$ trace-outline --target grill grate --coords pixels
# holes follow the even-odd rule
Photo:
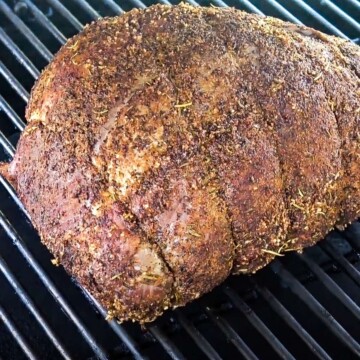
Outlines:
[[[335,231],[316,246],[306,250],[303,255],[291,254],[275,262],[252,277],[232,277],[222,286],[185,308],[168,313],[145,330],[134,324],[119,325],[116,321],[104,322],[106,312],[89,294],[70,279],[61,268],[56,268],[50,264],[50,255],[40,243],[26,212],[11,186],[0,176],[0,356],[9,359],[83,359],[87,358],[112,359],[199,359],[318,358],[360,358],[360,336],[358,330],[360,315],[360,223],[356,222],[343,233]],[[26,0],[20,1],[0,0],[0,161],[8,161],[13,157],[17,140],[25,125],[23,116],[30,89],[42,69],[68,37],[75,34],[87,23],[101,16],[115,15],[134,7],[145,8],[151,2],[136,0],[123,1],[67,0]],[[214,6],[234,6],[246,11],[275,16],[298,24],[303,23],[323,31],[359,42],[360,30],[360,2],[356,0],[252,0],[212,0]],[[194,5],[210,5],[205,1],[187,0]],[[167,0],[160,3],[170,4]]]

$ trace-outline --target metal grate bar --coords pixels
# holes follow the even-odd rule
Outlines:
[[[356,241],[354,241],[354,239],[348,236],[346,232],[344,234],[347,240],[351,245],[351,246],[359,251],[360,251],[360,247],[358,245]]]
[[[354,281],[360,286],[360,272],[342,255],[338,253],[328,241],[324,241],[319,244],[323,249],[323,250],[327,253],[340,265],[349,276]]]
[[[43,13],[31,0],[23,0],[28,6],[33,14],[38,23],[46,29],[53,35],[56,40],[63,44],[65,43],[67,39],[66,38],[61,32]]]
[[[21,210],[30,221],[30,217],[28,213],[24,207],[22,203],[16,194],[15,190],[13,188],[9,182],[2,176],[0,174],[0,182],[4,187],[15,202],[19,207]]]
[[[261,15],[263,15],[265,14],[261,11],[249,1],[247,0],[237,0],[237,2],[241,4],[247,9],[251,12]]]
[[[18,344],[23,351],[27,358],[31,360],[37,360],[38,358],[28,344],[15,325],[10,318],[1,305],[0,306],[0,319],[6,327]]]
[[[8,48],[12,55],[17,59],[20,64],[24,66],[34,79],[35,79],[39,76],[40,72],[39,71],[35,66],[28,58],[19,48],[7,34],[0,26],[0,41]]]
[[[101,17],[101,16],[87,1],[83,0],[72,0],[75,2],[80,6],[95,20]]]
[[[131,4],[132,3],[137,7],[141,9],[143,9],[147,7],[142,1],[138,0],[130,0]]]
[[[173,5],[167,0],[159,0],[159,3],[166,5]]]
[[[206,313],[209,317],[223,332],[227,336],[228,340],[232,343],[243,356],[246,360],[258,360],[258,358],[248,346],[244,341],[236,332],[225,319],[218,315],[215,315],[213,310],[209,307],[205,306],[204,309]]]
[[[216,351],[196,328],[180,311],[176,311],[178,319],[179,322],[198,346],[209,359],[217,360],[221,360],[222,359]]]
[[[306,3],[302,0],[291,0],[308,13],[320,23],[333,33],[339,36],[344,38],[349,39],[347,36],[331,23]]]
[[[45,319],[40,313],[37,309],[33,302],[26,293],[23,288],[12,273],[5,261],[5,260],[0,257],[0,270],[6,278],[16,293],[20,297],[22,301],[31,313],[48,336],[56,348],[64,359],[71,359],[70,354],[66,351],[61,342],[56,336]]]
[[[219,7],[228,7],[228,6],[224,1],[220,0],[212,0],[212,3]]]
[[[34,47],[43,57],[45,59],[49,62],[52,58],[53,55],[50,51],[38,38],[17,15],[15,15],[8,5],[4,2],[0,0],[0,11],[4,13],[4,14],[22,34],[27,38],[30,43],[34,45]]]
[[[124,327],[117,323],[115,319],[106,321],[108,324],[115,333],[122,341],[128,348],[136,360],[143,360],[147,359],[141,352],[141,351],[136,343],[133,339],[124,328]],[[86,289],[82,288],[80,284],[78,285],[81,289],[86,297],[87,297],[89,301],[93,303],[103,317],[106,318],[107,312],[102,306]]]
[[[281,4],[274,0],[266,0],[267,4],[268,3],[274,8],[287,20],[300,25],[302,22],[298,19],[284,7]]]
[[[331,358],[326,352],[314,339],[299,323],[292,315],[280,302],[268,289],[256,284],[256,289],[267,302],[276,313],[286,322],[289,327],[293,329],[296,333],[304,342],[308,347],[318,358],[327,360],[331,360]]]
[[[358,9],[359,11],[360,9],[360,4],[359,0],[343,0],[346,2],[350,4],[354,7]]]
[[[16,246],[30,266],[35,271],[39,278],[52,295],[57,301],[78,329],[83,337],[90,346],[96,355],[102,360],[106,360],[107,356],[104,350],[96,342],[96,341],[82,323],[76,314],[71,308],[63,296],[42,268],[38,262],[28,249],[26,245],[0,210],[0,224],[8,235],[12,240],[14,245]]]
[[[49,4],[53,6],[62,16],[70,22],[73,27],[79,31],[83,28],[83,26],[81,22],[59,1],[57,0],[46,0]]]
[[[157,325],[152,325],[148,327],[148,328],[150,332],[164,348],[172,359],[175,360],[187,360],[184,356],[171,340],[169,339]]]
[[[187,0],[186,2],[194,6],[199,6],[199,5],[196,1],[192,0]]]
[[[360,345],[335,319],[315,298],[312,294],[310,294],[304,286],[289,272],[280,264],[280,262],[275,260],[272,264],[268,265],[277,276],[279,276],[284,283],[288,286],[290,290],[302,300],[314,313],[317,316],[321,319],[334,334],[358,356],[360,356]]]
[[[113,11],[117,14],[123,13],[124,11],[115,1],[111,0],[103,0],[104,4],[110,8]]]
[[[9,117],[12,122],[18,129],[22,131],[25,127],[25,123],[23,121],[12,108],[2,96],[0,94],[0,110],[1,108],[8,117]]]
[[[341,9],[335,4],[328,0],[323,0],[319,3],[324,7],[326,7],[330,9],[356,30],[360,33],[360,26],[359,22],[355,21],[354,19]]]
[[[12,157],[13,157],[15,153],[15,149],[14,147],[6,137],[0,129],[0,143],[3,147],[4,149],[7,153],[9,155]]]
[[[318,278],[329,291],[343,303],[343,305],[347,307],[358,320],[360,320],[360,309],[358,305],[345,293],[341,287],[337,285],[335,281],[330,278],[319,265],[317,265],[305,252],[301,255],[296,255],[304,262],[305,262],[308,267]]]
[[[130,351],[135,360],[146,360],[147,358],[142,354],[140,349],[136,342],[134,340],[123,327],[119,325],[116,321],[117,320],[110,320],[112,321],[108,321],[108,324],[114,332],[122,341]],[[103,316],[106,315],[106,311],[104,310],[101,312]]]
[[[30,95],[21,84],[8,69],[2,61],[0,61],[0,73],[6,80],[9,84],[18,94],[25,102],[27,102],[30,96]]]
[[[280,357],[287,360],[291,359],[296,360],[292,355],[279,340],[262,321],[256,314],[233,290],[228,287],[224,287],[224,291],[226,295],[230,298],[233,303],[243,314],[247,319],[259,332],[268,342],[271,347],[275,350]]]

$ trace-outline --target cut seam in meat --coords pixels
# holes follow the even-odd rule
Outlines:
[[[219,198],[222,200],[225,206],[226,210],[226,214],[229,221],[229,227],[231,236],[231,240],[233,247],[233,257],[232,261],[231,274],[235,266],[234,265],[237,245],[235,233],[233,224],[233,220],[231,214],[231,210],[230,212],[229,206],[225,198],[225,196],[221,196],[221,193],[218,193]],[[207,154],[213,169],[214,169],[215,178],[221,192],[224,193],[224,189],[222,185],[221,186],[220,177],[218,171],[219,170],[209,152],[207,150]]]
[[[178,299],[183,297],[185,293],[183,293],[184,289],[184,285],[181,284],[184,280],[181,273],[178,273],[179,269],[175,270],[166,256],[163,248],[155,236],[150,235],[149,230],[147,230],[137,216],[132,212],[131,212],[136,220],[137,224],[141,230],[146,236],[150,243],[155,244],[159,253],[159,255],[164,262],[167,267],[173,278],[172,296],[172,306],[184,305],[180,300],[180,304]],[[231,227],[227,227],[226,228],[231,235],[231,239],[228,237],[228,243],[232,251],[232,255],[229,261],[233,262],[234,257],[233,254],[233,250],[235,247],[231,230]],[[197,145],[195,150],[191,157],[200,155],[202,156],[203,154],[200,141]],[[229,269],[229,273],[231,272],[232,264]],[[201,295],[205,292],[199,292],[199,295]],[[230,222],[227,221],[228,225],[230,226]],[[223,200],[218,194],[220,200]],[[176,166],[182,167],[181,164]],[[225,202],[222,203],[226,206]],[[228,220],[227,215],[226,218]]]
[[[270,144],[273,144],[275,157],[278,163],[281,181],[281,187],[282,201],[284,205],[286,214],[287,222],[288,220],[288,225],[286,229],[286,233],[284,236],[284,244],[281,245],[282,248],[286,243],[288,239],[288,235],[292,228],[292,221],[290,215],[290,200],[288,196],[288,191],[285,185],[285,171],[283,163],[279,153],[279,145],[276,132],[276,130],[270,131],[267,126],[264,126],[264,132],[268,139]],[[257,104],[262,113],[262,119],[265,125],[267,123],[265,111],[260,101],[257,101]],[[253,95],[257,100],[257,94],[253,91]]]
[[[343,140],[341,134],[338,115],[337,116],[336,111],[333,110],[329,104],[329,100],[332,101],[332,97],[330,96],[324,81],[322,81],[321,84],[325,95],[326,101],[328,108],[333,115],[333,117],[335,121],[337,134],[339,139],[340,164],[340,168],[343,173],[343,177],[348,177],[348,171],[344,161]],[[338,213],[336,222],[338,222],[341,215],[342,210],[343,206],[340,204],[338,208]],[[346,192],[346,185],[342,191]]]
[[[156,253],[164,264],[165,266],[172,278],[170,296],[169,300],[171,305],[173,305],[173,300],[175,297],[175,285],[176,283],[175,274],[172,268],[168,262],[167,261],[163,253],[161,246],[157,243],[155,239],[151,237],[143,227],[141,223],[138,218],[133,211],[130,210],[129,204],[125,204],[127,209],[127,211],[133,218],[139,230],[140,235],[144,235],[143,239],[147,241],[156,251]],[[164,309],[159,309],[162,311],[167,310],[163,308]]]
[[[287,233],[289,229],[291,224],[291,220],[289,214],[289,201],[286,195],[286,191],[284,183],[284,170],[283,165],[280,158],[278,150],[278,145],[276,137],[273,133],[271,137],[272,137],[276,143],[274,147],[275,153],[275,157],[278,163],[280,171],[281,182],[283,203],[285,207],[286,215],[289,225],[287,229]],[[236,249],[238,245],[237,237],[235,234],[233,222],[229,205],[225,198],[224,199],[225,204],[227,211],[231,224],[230,228],[234,244]],[[204,18],[204,14],[202,14],[202,18],[209,26],[214,37],[218,38],[220,37],[223,44],[224,48],[228,48],[227,47],[226,39],[224,39],[215,31],[212,22],[207,22]],[[224,191],[220,178],[217,166],[212,159],[213,164],[216,169],[216,173],[217,179],[219,183],[220,188]],[[259,101],[257,101],[257,105],[260,109],[262,113],[262,117],[264,124],[266,121],[265,112]],[[268,259],[271,255],[273,259],[276,256],[266,252],[265,256],[266,255]],[[257,99],[256,94],[253,89],[252,94],[255,99]],[[241,66],[238,61],[237,57],[236,60],[238,66]],[[234,258],[234,262],[235,264],[236,253],[235,251]],[[287,234],[284,237],[285,243],[287,238]],[[269,134],[266,131],[265,134]]]
[[[339,127],[339,122],[335,112],[332,110],[327,101],[326,101],[328,109],[330,110],[330,114],[334,117],[334,122],[336,129],[337,136],[339,140],[339,151],[341,155],[340,158],[340,168],[343,172],[344,166],[342,159],[343,153],[341,149],[342,144]],[[290,213],[291,213],[290,206],[291,203],[286,188],[284,184],[284,192],[286,200],[285,204],[288,212],[289,224],[289,234],[292,230],[294,222],[291,218]],[[276,151],[281,169],[283,185],[285,181],[283,163],[281,160],[279,153],[279,145],[276,139]],[[286,31],[288,34],[290,39],[294,39],[294,34],[291,30],[286,27],[279,28],[276,23],[270,23],[277,28],[282,31]],[[324,85],[323,80],[320,75],[319,79],[315,80],[312,84],[322,84],[323,92],[324,90],[325,99],[328,100],[328,94]],[[315,58],[311,52],[307,51],[306,54],[311,60],[311,63],[317,63],[318,59]],[[300,32],[296,32],[296,36],[301,38],[305,38],[307,36]],[[310,41],[323,42],[321,38],[317,37],[314,39],[312,36]],[[337,217],[338,219],[341,210],[340,207],[337,207],[336,212],[338,213]],[[322,71],[326,71],[326,67],[320,62],[320,67],[322,67]],[[261,107],[263,112],[263,116],[265,116],[265,111],[260,101],[259,106]],[[306,51],[307,47],[306,46],[302,48],[302,51]],[[282,115],[279,111],[280,118],[284,120]],[[273,137],[277,139],[276,133]],[[265,59],[261,58],[261,63]],[[272,34],[276,37],[278,35]],[[321,82],[317,81],[320,80]]]
[[[229,208],[229,205],[226,200],[224,195],[222,197],[220,193],[218,195],[225,205],[227,217],[229,220],[229,228],[231,236],[231,240],[233,247],[233,255],[231,271],[231,274],[234,268],[234,263],[235,261],[237,244],[236,239],[231,212]],[[215,174],[216,180],[220,190],[224,193],[224,189],[220,180],[219,170],[210,153],[209,149],[207,147],[205,156],[209,159]],[[220,35],[216,33],[211,22],[206,21],[204,14],[201,14],[201,18],[203,22],[207,24],[214,38],[218,39]],[[226,41],[220,37],[221,41],[226,48]],[[199,144],[200,146],[207,144]]]
[[[126,204],[129,214],[134,218],[137,225],[140,230],[144,235],[146,240],[148,240],[149,243],[156,248],[156,252],[165,265],[170,274],[171,274],[172,278],[171,297],[170,296],[171,307],[174,303],[174,299],[176,298],[176,277],[175,272],[174,270],[166,259],[166,258],[161,247],[158,243],[155,238],[151,237],[142,224],[138,217],[134,212],[130,210],[130,207],[128,203]],[[164,310],[166,309],[161,309]]]
[[[283,163],[279,153],[279,144],[276,131],[272,127],[268,127],[266,111],[263,106],[259,99],[258,95],[253,88],[250,89],[251,93],[254,99],[256,99],[256,104],[258,108],[261,112],[261,118],[264,126],[263,129],[269,143],[273,145],[274,150],[275,158],[279,167],[279,173],[280,171],[282,201],[286,215],[286,218],[288,226],[286,227],[284,237],[284,244],[281,245],[281,247],[285,246],[285,245],[288,240],[288,235],[291,231],[293,222],[290,215],[290,200],[288,196],[288,191],[285,185],[286,174]],[[259,62],[260,62],[264,59],[260,57]],[[272,259],[275,258],[275,254],[272,255]],[[266,255],[271,256],[269,253]],[[281,118],[281,114],[279,113],[279,114]]]
[[[150,236],[139,219],[134,212],[130,210],[129,199],[123,199],[122,201],[126,208],[126,212],[133,218],[135,223],[139,230],[140,235],[142,235],[144,242],[148,242],[154,249],[168,271],[172,279],[171,284],[170,295],[169,299],[170,303],[170,307],[174,305],[174,300],[176,297],[176,275],[174,270],[166,259],[163,251],[156,239]],[[136,95],[140,93],[144,86],[142,88],[134,91],[129,95],[127,97],[124,102],[112,108],[115,109],[113,114],[108,115],[112,117],[109,122],[110,126],[106,128],[106,134],[95,144],[94,149],[95,155],[101,156],[101,152],[99,155],[101,145],[106,141],[107,136],[118,123],[118,115],[127,108],[131,108],[130,100],[137,96]],[[171,81],[167,76],[168,75],[162,73],[160,68],[154,64],[155,68],[154,72],[164,78],[173,86],[175,85]],[[107,189],[111,185],[108,176],[104,179],[107,183]],[[165,310],[165,308],[163,308],[158,310],[162,312]]]

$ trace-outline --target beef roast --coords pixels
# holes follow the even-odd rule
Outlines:
[[[43,72],[33,89],[26,115],[28,124],[20,139],[15,157],[10,165],[1,165],[1,172],[15,187],[44,243],[69,273],[74,277],[119,320],[151,321],[168,308],[183,305],[209,291],[231,274],[254,272],[285,251],[302,249],[315,243],[335,226],[344,226],[358,217],[360,206],[360,97],[359,82],[360,52],[357,46],[347,41],[304,27],[231,9],[203,8],[183,4],[173,7],[159,5],[94,22],[66,43]]]

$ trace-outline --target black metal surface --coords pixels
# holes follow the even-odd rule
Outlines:
[[[331,358],[354,359],[360,357],[360,335],[359,331],[360,309],[360,222],[355,223],[343,233],[334,232],[316,246],[306,250],[303,255],[290,254],[250,277],[232,277],[224,285],[184,308],[168,313],[144,330],[135,324],[120,325],[115,321],[105,321],[106,312],[90,295],[69,278],[62,268],[51,265],[51,256],[41,243],[29,220],[26,212],[10,185],[0,176],[0,359],[84,359],[89,358],[112,359],[254,359]],[[42,69],[67,38],[75,34],[87,23],[101,16],[111,16],[135,7],[144,8],[152,1],[42,0],[0,0],[0,161],[8,161],[12,158],[19,135],[25,126],[24,111],[31,87]],[[246,11],[275,16],[297,23],[302,23],[358,42],[360,35],[360,2],[356,0],[251,0],[212,0],[213,6],[235,6]],[[188,0],[192,5],[210,5],[207,1]],[[167,0],[160,3],[170,4]]]

